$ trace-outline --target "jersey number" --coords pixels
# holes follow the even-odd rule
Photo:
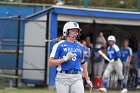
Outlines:
[[[77,54],[74,53],[74,58],[73,56],[72,61],[76,61]]]

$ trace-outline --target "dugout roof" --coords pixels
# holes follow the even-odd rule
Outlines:
[[[140,20],[140,13],[138,12],[123,11],[109,10],[94,9],[82,8],[69,7],[61,6],[53,6],[48,8],[47,8],[44,10],[40,12],[39,12],[27,17],[27,19],[33,18],[33,19],[42,15],[44,15],[47,13],[45,12],[50,13],[61,14],[66,15],[70,15],[81,16],[96,17],[111,18],[123,19],[134,20]]]

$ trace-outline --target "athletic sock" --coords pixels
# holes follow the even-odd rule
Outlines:
[[[123,79],[121,80],[122,88],[126,88],[126,86],[125,79]]]
[[[104,78],[103,85],[104,88],[107,88],[108,80],[108,78]]]

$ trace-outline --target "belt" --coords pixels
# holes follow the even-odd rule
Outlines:
[[[64,70],[62,71],[60,71],[60,73],[69,74],[80,74],[81,72],[82,71],[74,70],[67,70],[69,71],[65,70],[67,71]]]

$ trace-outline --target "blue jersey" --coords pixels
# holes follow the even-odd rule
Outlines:
[[[63,40],[59,42],[54,45],[51,53],[50,57],[52,57],[56,59],[60,59],[63,58],[64,55],[65,57],[68,52],[71,52],[76,56],[72,58],[72,59],[62,63],[62,64],[57,66],[57,71],[66,70],[68,71],[69,70],[73,69],[81,71],[82,70],[81,67],[81,61],[83,58],[83,49],[82,45],[77,42],[69,42],[65,40]]]
[[[129,47],[125,48],[122,48],[121,51],[121,61],[124,62],[128,62],[129,61],[129,57],[132,56],[132,49]]]
[[[97,52],[100,50],[104,50],[104,47],[100,47],[102,48],[97,49],[99,48],[94,48],[93,51],[94,61],[97,62],[101,62],[103,59],[99,53]]]
[[[107,55],[110,60],[114,59],[119,58],[121,57],[121,53],[119,47],[115,44],[111,45],[113,46],[109,46],[107,50],[108,54]]]
[[[83,54],[90,55],[90,51],[87,47],[83,47]],[[89,61],[89,59],[85,57],[84,56],[84,61],[87,62]]]

